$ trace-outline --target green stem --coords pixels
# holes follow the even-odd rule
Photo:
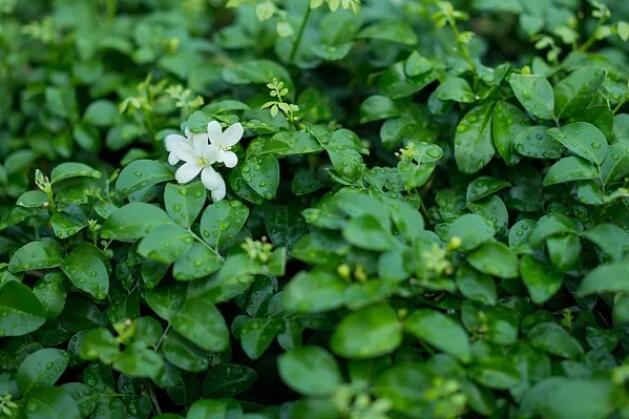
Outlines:
[[[469,52],[467,45],[460,41],[460,34],[457,26],[455,21],[449,19],[448,22],[450,28],[455,37],[456,47],[458,51],[470,67],[476,77],[475,67],[476,67],[474,62]]]
[[[599,19],[596,26],[594,30],[588,39],[579,47],[577,51],[582,52],[586,52],[597,40],[596,36],[599,30],[606,21],[608,19],[602,18],[600,19]]]
[[[107,0],[106,7],[107,5],[107,21],[111,23],[115,17],[115,16],[117,12],[117,0]]]
[[[621,100],[613,110],[614,115],[615,114],[619,112],[622,107],[627,101],[628,98],[626,94],[625,94]]]
[[[312,8],[307,4],[305,13],[303,17],[299,31],[296,39],[293,45],[290,56],[289,61],[291,64],[294,60],[300,45],[303,35],[305,31],[305,28],[310,17]]]

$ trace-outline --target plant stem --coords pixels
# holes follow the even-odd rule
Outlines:
[[[107,0],[107,20],[108,22],[112,22],[116,14],[117,10],[117,0]]]
[[[293,45],[289,60],[290,64],[294,61],[296,54],[298,50],[305,31],[306,26],[311,14],[311,9],[308,3],[306,6],[306,11],[303,17],[299,31],[296,39]]]
[[[474,62],[469,52],[467,45],[460,40],[460,33],[457,26],[455,21],[451,20],[448,20],[448,24],[451,30],[455,37],[457,51],[459,52],[474,73],[476,78],[475,66],[476,67]]]

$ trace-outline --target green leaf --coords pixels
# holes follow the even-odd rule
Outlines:
[[[76,234],[87,227],[87,223],[84,219],[69,213],[61,212],[55,212],[50,219],[51,226],[56,237],[62,239],[66,239]]]
[[[480,176],[468,184],[466,192],[466,200],[469,202],[475,202],[487,197],[507,187],[512,186],[509,182],[499,179],[486,176]]]
[[[539,324],[532,328],[527,335],[532,346],[557,356],[567,358],[577,358],[583,354],[583,349],[578,341],[574,338],[562,327],[555,323],[548,322]]]
[[[468,83],[464,78],[447,76],[440,84],[435,91],[435,96],[439,99],[445,101],[453,101],[463,103],[471,103],[475,101],[476,97]]]
[[[63,260],[61,247],[55,240],[45,239],[40,241],[33,241],[21,247],[14,253],[9,262],[9,271],[13,273],[21,272],[40,269],[48,269],[60,266]]]
[[[493,237],[494,231],[492,227],[486,222],[484,218],[477,214],[464,214],[449,225],[447,236],[448,241],[453,239],[451,238],[458,237],[461,241],[460,250],[465,251],[472,250]]]
[[[185,253],[190,250],[194,242],[194,237],[191,232],[177,225],[171,224],[165,224],[152,229],[140,242],[137,248],[137,252],[144,257],[157,262],[167,264],[172,263]]]
[[[31,190],[23,193],[17,200],[16,205],[26,208],[41,208],[49,206],[48,197],[45,192],[38,190]]]
[[[53,185],[65,180],[73,178],[84,177],[99,179],[101,176],[100,172],[83,163],[69,162],[64,162],[54,167],[51,172],[50,180]]]
[[[604,181],[607,183],[620,180],[629,174],[629,145],[623,141],[619,143],[616,143],[609,146],[607,155],[601,166],[601,173]]]
[[[347,224],[343,230],[343,237],[350,243],[358,247],[373,250],[382,251],[394,249],[396,242],[390,232],[385,229],[377,218],[371,215],[363,215],[351,219]]]
[[[194,182],[184,185],[170,183],[166,185],[164,195],[164,205],[168,214],[176,223],[185,228],[189,228],[196,219],[202,209],[206,199],[207,190],[201,182]]]
[[[217,271],[223,264],[221,257],[206,245],[198,242],[194,242],[189,250],[177,258],[173,267],[173,274],[176,280],[183,281],[188,281],[206,277]]]
[[[597,294],[623,292],[629,292],[629,284],[627,280],[629,277],[629,262],[616,262],[610,264],[598,266],[587,274],[581,283],[578,289],[578,295],[583,296],[593,294]]]
[[[207,369],[209,364],[208,354],[197,347],[173,331],[170,331],[167,335],[163,342],[161,350],[166,360],[182,370],[193,372],[201,372]]]
[[[549,186],[557,184],[581,180],[596,179],[599,175],[595,167],[590,163],[578,157],[570,156],[561,159],[551,166],[546,173],[543,182],[543,186]]]
[[[603,419],[609,417],[614,407],[614,393],[609,381],[598,378],[581,378],[551,377],[537,383],[522,396],[520,411],[527,417],[538,416],[546,418],[567,419],[577,418],[584,419]]]
[[[502,278],[514,278],[518,276],[518,259],[505,244],[495,241],[489,241],[484,243],[469,255],[468,261],[472,267],[484,273]]]
[[[115,123],[119,116],[117,108],[115,104],[108,100],[97,100],[89,104],[83,116],[84,121],[94,126],[105,127],[113,125]]]
[[[56,317],[61,313],[65,304],[67,293],[63,285],[64,279],[63,273],[55,272],[50,272],[40,279],[33,288],[33,292],[40,301],[46,313],[48,319]]]
[[[286,83],[289,91],[292,91],[292,82],[289,74],[286,69],[277,63],[269,60],[250,60],[234,64],[228,67],[223,69],[222,76],[225,81],[232,84],[247,84],[254,83],[258,84],[267,83],[275,78]],[[208,122],[206,119],[202,125],[206,127]]]
[[[405,72],[408,76],[413,77],[426,73],[433,69],[434,66],[432,62],[425,57],[420,54],[416,51],[413,51],[408,57],[405,62],[404,67]]]
[[[332,355],[322,348],[315,346],[304,346],[284,353],[278,357],[278,369],[283,381],[290,387],[301,394],[312,397],[331,395],[343,381],[338,365]]]
[[[53,387],[41,388],[30,396],[25,403],[26,417],[29,419],[78,419],[82,418],[79,408],[73,398],[63,388]]]
[[[551,237],[546,240],[547,249],[553,266],[558,270],[562,272],[568,271],[576,266],[578,262],[581,250],[581,244],[578,236],[570,234],[563,237]]]
[[[365,123],[398,116],[399,112],[394,101],[388,97],[380,95],[373,95],[364,100],[360,107],[360,122]]]
[[[464,265],[457,269],[456,276],[456,285],[462,295],[471,300],[477,301],[486,305],[495,305],[497,298],[496,284],[490,276],[481,274],[474,270]]]
[[[621,260],[625,252],[629,250],[629,233],[618,226],[614,224],[599,224],[583,232],[583,236],[595,244],[606,254],[610,256],[614,260]]]
[[[284,297],[284,304],[287,309],[300,313],[314,313],[323,312],[335,309],[342,306],[344,301],[344,292],[348,284],[335,274],[333,274],[321,269],[315,269],[310,271],[304,271],[300,272],[286,285]]]
[[[76,93],[73,87],[51,87],[53,86],[45,88],[45,101],[47,109],[54,115],[63,118],[71,120],[77,118],[78,114]]]
[[[46,313],[40,301],[32,291],[26,286],[15,281],[7,281],[0,289],[0,336],[21,336],[36,330],[44,324]]]
[[[278,188],[280,179],[280,172],[279,163],[273,155],[267,154],[246,160],[242,165],[241,169],[242,177],[248,185],[259,195],[270,201],[274,198]]]
[[[163,368],[163,358],[153,351],[146,348],[146,344],[141,341],[134,341],[132,344],[127,346],[124,351],[115,358],[113,363],[113,367],[127,376],[139,378],[155,378],[159,376]]]
[[[116,181],[115,187],[118,192],[125,196],[151,186],[174,179],[174,176],[170,167],[158,161],[141,159],[132,162],[123,168]]]
[[[203,213],[200,224],[200,230],[202,238],[215,249],[219,249],[232,241],[240,232],[244,226],[249,216],[249,208],[237,200],[223,200],[208,206]]]
[[[519,155],[514,152],[515,145],[514,140],[517,136],[524,128],[528,118],[520,109],[507,102],[502,101],[497,103],[494,109],[494,114],[492,118],[492,136],[494,145],[499,154],[508,165],[514,165],[520,161]]]
[[[561,213],[557,212],[555,213],[551,213],[540,218],[537,222],[530,236],[530,242],[533,246],[537,247],[543,243],[547,238],[559,234],[576,232],[577,226],[573,220]]]
[[[523,281],[528,291],[532,301],[537,304],[542,304],[552,297],[560,288],[563,282],[563,276],[550,267],[538,261],[529,255],[525,255],[520,261],[520,270]]]
[[[203,394],[213,395],[217,397],[231,397],[248,389],[257,379],[257,374],[255,370],[244,365],[232,364],[220,364],[214,366],[209,370],[203,381]]]
[[[174,284],[162,285],[154,289],[145,291],[145,300],[147,304],[157,315],[166,320],[171,321],[177,312],[180,310],[184,303],[186,294],[186,288],[184,284],[178,283],[174,283]]]
[[[417,36],[409,25],[402,21],[379,21],[365,28],[358,34],[358,38],[366,38],[384,40],[407,45],[413,45],[417,44],[418,40]]]
[[[355,181],[359,179],[363,172],[364,166],[362,157],[357,146],[360,141],[356,134],[346,129],[342,129],[334,132],[329,141],[323,145],[337,174],[349,181]]]
[[[91,388],[85,384],[76,382],[69,382],[60,386],[60,388],[70,395],[77,405],[82,418],[89,417],[93,414],[97,406],[97,396]]]
[[[37,393],[44,387],[53,386],[62,375],[68,363],[68,354],[62,350],[51,348],[45,348],[31,354],[25,358],[18,368],[16,376],[17,385],[21,393],[26,396],[33,392]]]
[[[577,155],[586,159],[598,165],[602,163],[607,154],[608,144],[604,134],[595,126],[586,122],[578,122],[557,128],[550,128],[547,133],[553,138],[569,150]]]
[[[157,226],[165,224],[173,224],[173,222],[163,210],[156,206],[150,204],[138,202],[134,202],[126,205],[113,211],[103,225],[101,235],[103,237],[125,242],[133,242],[140,238],[144,237],[148,232]]]
[[[556,159],[560,158],[563,152],[563,148],[548,134],[548,127],[539,125],[524,128],[517,133],[513,139],[513,145],[516,151],[521,155],[532,158],[543,159]]]
[[[437,311],[426,309],[422,309],[414,312],[404,321],[405,329],[419,339],[426,342],[466,363],[471,360],[471,353],[468,335],[459,323],[447,316]]]
[[[606,75],[606,71],[589,66],[578,69],[555,85],[554,90],[554,95],[558,117],[565,117],[577,112],[588,107],[594,101],[596,93],[602,85]]]
[[[332,350],[339,355],[348,358],[371,358],[389,353],[394,350],[400,345],[402,338],[402,324],[398,321],[395,311],[388,304],[378,304],[353,312],[344,317],[335,329],[330,342]]]
[[[198,400],[191,405],[186,415],[186,419],[217,419],[236,418],[244,416],[240,407],[236,401],[228,399],[219,400],[201,399],[203,400]]]
[[[282,320],[278,318],[251,318],[244,321],[241,328],[238,333],[243,350],[250,359],[257,359],[261,357],[271,344],[277,335],[284,326]]]
[[[88,331],[81,339],[79,352],[81,357],[88,360],[94,360],[98,359],[105,363],[109,364],[115,360],[120,355],[119,344],[109,330],[103,328],[99,328]]]
[[[109,277],[107,267],[103,261],[103,257],[98,249],[86,243],[84,243],[74,248],[64,260],[61,268],[66,275],[75,287],[86,292],[98,300],[102,300],[107,296],[109,289]]]
[[[179,311],[176,312],[172,318],[171,323],[174,330],[194,344],[207,351],[218,352],[225,350],[229,344],[229,332],[224,319],[221,313],[211,301],[201,296],[187,299]]]
[[[471,367],[469,373],[472,378],[480,384],[491,389],[506,390],[515,387],[521,379],[518,371],[511,360],[505,358],[494,356],[489,356],[481,360],[481,362]]]
[[[547,120],[554,119],[555,100],[552,87],[548,81],[544,76],[536,74],[512,74],[509,80],[510,85],[516,97],[529,114],[538,118]]]
[[[454,150],[456,163],[460,171],[464,173],[469,174],[477,172],[490,162],[496,152],[492,140],[491,126],[492,115],[494,107],[492,103],[488,103],[476,107],[467,112],[458,124],[456,129]]]

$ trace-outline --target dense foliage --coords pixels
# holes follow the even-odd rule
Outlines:
[[[629,2],[621,0],[248,0],[0,0],[0,418],[348,418],[352,419],[490,417],[591,419],[629,416],[629,113]]]

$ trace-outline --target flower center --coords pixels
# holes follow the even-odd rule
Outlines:
[[[209,164],[208,160],[203,157],[200,157],[197,162],[199,166],[208,166]]]

